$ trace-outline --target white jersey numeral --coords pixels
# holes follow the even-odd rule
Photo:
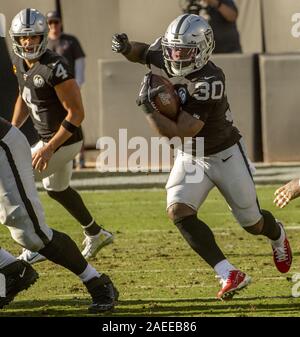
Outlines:
[[[6,282],[5,275],[0,273],[0,298],[2,297],[6,297]]]
[[[66,69],[64,68],[62,64],[59,64],[56,71],[56,77],[62,77],[62,79],[66,79],[68,76]]]
[[[194,96],[197,100],[206,101],[210,99],[217,100],[222,98],[224,94],[224,85],[222,81],[213,81],[212,83],[204,82],[199,82],[195,84],[195,89],[197,90]]]
[[[294,24],[291,30],[291,33],[294,38],[299,38],[300,36],[300,13],[294,13],[292,17],[292,22],[296,22],[295,25]]]
[[[29,88],[25,86],[23,90],[22,97],[26,104],[30,109],[33,115],[33,116],[36,120],[41,122],[40,115],[39,117],[38,110],[38,106],[33,103],[32,102],[32,97],[31,92]]]

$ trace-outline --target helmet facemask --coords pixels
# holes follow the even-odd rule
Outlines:
[[[47,37],[48,34],[32,34],[31,36],[40,36],[40,42],[41,43],[30,46],[30,48],[22,46],[20,42],[20,38],[21,36],[25,36],[27,35],[22,35],[20,36],[11,34],[12,43],[12,47],[15,54],[24,59],[31,60],[38,59],[45,51],[47,47],[48,38]],[[32,51],[26,51],[26,49],[32,49]],[[30,36],[30,34],[29,35],[26,36]]]

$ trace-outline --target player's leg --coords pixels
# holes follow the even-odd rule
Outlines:
[[[45,224],[44,213],[37,192],[33,178],[29,146],[24,136],[17,129],[13,128],[2,141],[5,145],[5,154],[0,162],[1,176],[0,192],[1,204],[1,210],[0,214],[1,222],[8,227],[14,240],[22,246],[33,251],[39,251],[50,260],[68,269],[78,276],[84,283],[91,295],[93,299],[92,311],[104,311],[112,309],[114,305],[116,297],[116,291],[111,281],[107,275],[98,273],[83,257],[75,243],[65,234],[52,230]]]
[[[91,258],[95,256],[101,248],[113,242],[113,234],[101,227],[93,217],[85,205],[79,193],[69,186],[72,174],[72,159],[81,148],[83,142],[78,142],[78,143],[63,147],[62,147],[54,154],[49,163],[48,169],[41,173],[35,172],[35,177],[43,179],[43,184],[49,196],[59,203],[79,222],[84,230],[85,238],[84,242],[85,247],[82,253],[85,258]],[[22,255],[25,260],[28,255],[33,258],[32,254],[26,251]],[[40,143],[33,148],[31,152],[35,152],[42,144]],[[36,259],[41,260],[40,256],[36,256]]]
[[[292,253],[283,226],[269,211],[260,209],[253,180],[251,171],[243,143],[239,143],[225,152],[217,155],[221,156],[218,160],[219,164],[219,171],[222,175],[217,182],[217,185],[227,201],[233,213],[237,220],[246,231],[254,235],[262,235],[269,238],[272,246],[275,265],[280,272],[287,272],[290,268],[292,260]],[[229,154],[233,156],[225,162],[222,161],[222,156],[227,158]]]
[[[238,280],[237,287],[244,284],[248,278],[245,274],[241,272],[228,261],[219,247],[216,242],[214,235],[206,223],[205,223],[197,217],[197,211],[206,198],[209,192],[215,186],[205,173],[202,181],[195,183],[189,183],[187,178],[189,174],[185,172],[184,157],[177,156],[175,163],[166,186],[167,192],[167,200],[168,214],[192,249],[208,263],[215,271],[220,278],[227,279],[232,273],[232,282]],[[225,295],[218,293],[218,297],[223,298]]]

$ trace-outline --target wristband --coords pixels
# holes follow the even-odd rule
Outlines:
[[[62,123],[61,124],[67,131],[73,134],[74,133],[77,131],[78,127],[71,123],[65,119],[64,119]]]

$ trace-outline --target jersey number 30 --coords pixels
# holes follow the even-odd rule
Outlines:
[[[224,94],[224,85],[222,81],[213,81],[212,83],[206,82],[199,82],[195,84],[195,87],[196,91],[193,96],[198,100],[202,101],[206,101],[210,99],[214,100],[218,100],[222,98]]]

